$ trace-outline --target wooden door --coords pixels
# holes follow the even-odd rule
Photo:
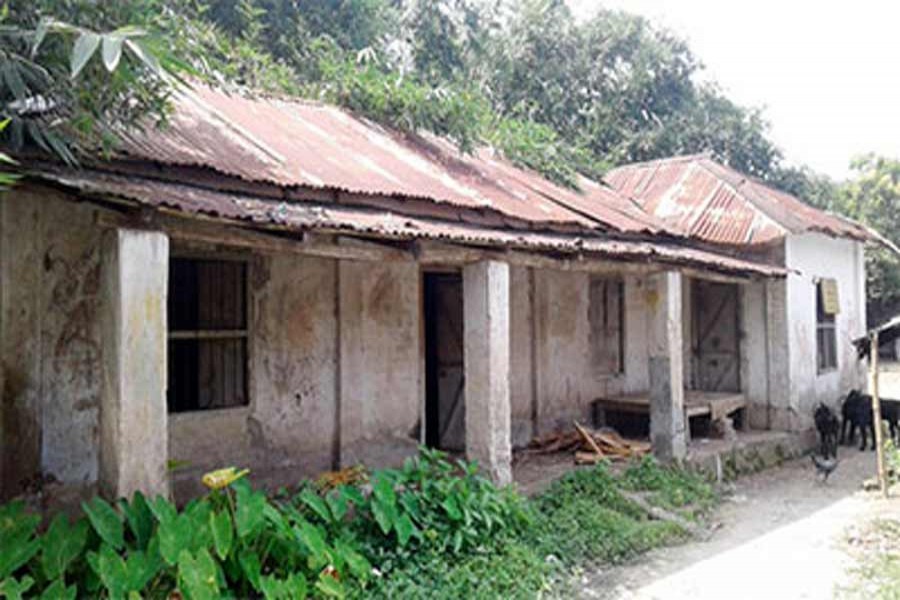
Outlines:
[[[740,360],[739,289],[737,285],[699,280],[694,280],[691,293],[693,309],[692,316],[692,333],[693,387],[697,390],[719,392],[740,392]]]
[[[425,277],[426,373],[426,445],[450,451],[465,451],[465,421],[463,343],[463,296],[462,279],[459,274],[429,273]]]

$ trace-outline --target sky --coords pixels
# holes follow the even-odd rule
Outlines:
[[[774,139],[792,165],[806,164],[839,180],[850,175],[849,164],[854,156],[872,152],[900,158],[900,2],[889,0],[751,0],[603,0],[602,5],[641,14],[685,37],[705,68],[703,77],[718,81],[730,98],[743,105],[763,107]],[[567,0],[577,16],[585,18],[602,3],[595,0]]]

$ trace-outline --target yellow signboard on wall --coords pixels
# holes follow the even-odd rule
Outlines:
[[[820,282],[819,288],[821,296],[822,306],[824,313],[830,315],[835,315],[839,313],[839,301],[837,280],[830,278],[823,278]]]

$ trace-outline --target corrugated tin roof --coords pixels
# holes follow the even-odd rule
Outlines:
[[[864,240],[874,239],[873,232],[848,219],[813,208],[793,196],[720,164],[705,155],[694,155],[628,165],[614,169],[607,174],[605,181],[624,195],[635,199],[645,210],[684,235],[707,242],[737,246],[765,244],[782,238],[788,233],[815,231],[833,236]]]
[[[123,157],[169,165],[204,167],[245,180],[282,186],[340,190],[353,193],[421,199],[468,209],[488,210],[534,223],[561,224],[626,233],[656,234],[664,230],[662,224],[603,184],[591,184],[590,193],[581,193],[554,184],[536,173],[517,168],[488,149],[480,149],[472,155],[462,155],[448,142],[429,136],[404,135],[361,118],[339,108],[310,102],[272,98],[247,98],[198,85],[178,92],[174,98],[174,111],[168,127],[124,134]]]
[[[281,201],[244,194],[229,193],[184,184],[90,170],[72,170],[46,167],[32,171],[32,176],[90,194],[119,197],[152,207],[166,207],[187,214],[214,216],[262,228],[275,227],[299,231],[313,230],[406,240],[424,239],[471,245],[518,249],[529,251],[561,253],[576,256],[587,254],[615,259],[697,267],[725,273],[765,276],[783,276],[787,272],[780,267],[748,261],[673,243],[644,241],[633,239],[614,239],[596,234],[587,236],[521,231],[402,215],[374,208]]]

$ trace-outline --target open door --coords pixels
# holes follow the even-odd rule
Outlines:
[[[693,309],[692,318],[692,354],[695,389],[713,392],[740,392],[740,362],[739,289],[737,285],[699,280],[694,280],[691,292]]]
[[[426,383],[425,438],[426,445],[444,450],[461,452],[465,450],[465,421],[463,343],[463,297],[462,276],[457,273],[426,273],[424,281],[425,355]]]

